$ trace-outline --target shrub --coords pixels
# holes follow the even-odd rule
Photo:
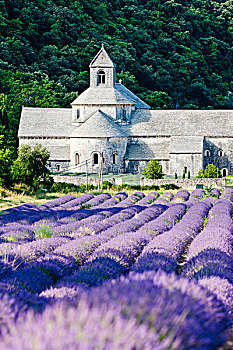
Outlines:
[[[195,177],[198,178],[219,178],[221,177],[221,173],[220,173],[219,169],[212,164],[209,164],[206,168],[204,172],[203,169],[200,169],[197,176]]]
[[[162,179],[164,174],[163,174],[162,170],[162,166],[159,163],[159,162],[152,158],[148,164],[147,168],[144,168],[143,172],[142,173],[146,178],[151,179]]]

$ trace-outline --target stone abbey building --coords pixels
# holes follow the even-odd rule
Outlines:
[[[180,176],[184,169],[191,172],[191,176],[195,176],[200,168],[204,168],[211,162],[220,169],[223,176],[233,173],[233,110],[151,110],[149,106],[122,84],[115,82],[115,66],[103,46],[90,65],[90,87],[86,90],[71,103],[71,108],[35,108],[23,107],[18,134],[20,145],[27,144],[31,146],[39,143],[50,151],[50,166],[51,170],[75,172],[87,171],[93,173],[99,171],[100,164],[105,172],[121,173],[128,172],[139,172],[152,157],[162,164],[164,174],[172,175],[176,172]]]

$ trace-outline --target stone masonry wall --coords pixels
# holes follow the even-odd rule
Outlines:
[[[204,149],[203,164],[204,170],[208,164],[213,164],[220,169],[220,171],[224,168],[226,168],[228,172],[229,176],[233,174],[233,138],[223,138],[217,137],[219,138],[206,137],[204,140]],[[219,152],[222,151],[222,153]]]
[[[226,187],[226,179],[222,178],[217,178],[219,179],[214,178],[206,179],[202,178],[198,179],[165,179],[151,180],[143,178],[141,178],[140,184],[143,185],[155,185],[162,186],[166,184],[175,184],[182,188],[192,189],[191,190],[195,189],[197,184],[200,184],[207,187],[213,186],[215,188],[222,188]],[[84,177],[72,176],[66,176],[54,175],[53,177],[55,182],[63,182],[75,184],[77,185],[86,184],[86,178]],[[98,185],[98,178],[88,177],[88,182],[89,184]],[[113,182],[113,179],[108,179],[109,182]]]
[[[196,188],[197,183],[207,187],[213,186],[215,188],[222,188],[226,187],[226,179],[224,178],[204,178],[184,179],[164,179],[152,180],[144,178],[141,178],[140,184],[143,185],[156,185],[161,186],[167,184],[175,184],[180,187],[185,188],[192,188],[192,189]]]
[[[100,159],[101,152],[103,152],[104,160],[103,169],[104,173],[111,173],[109,172],[118,173],[124,173],[124,160],[123,160],[126,150],[127,142],[127,138],[113,138],[97,139],[75,138],[71,140],[71,152],[70,156],[71,160],[71,167],[75,167],[75,154],[78,153],[79,154],[80,164],[84,164],[86,160],[91,160],[88,164],[88,173],[98,173],[100,164],[94,165],[92,161],[93,155],[94,153],[98,153]],[[86,172],[86,166],[84,165],[74,170],[76,172]],[[113,154],[116,153],[116,164],[113,164]]]

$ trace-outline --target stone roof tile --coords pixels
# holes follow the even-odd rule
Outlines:
[[[170,154],[181,154],[198,153],[202,154],[203,148],[203,136],[172,136],[171,139],[170,150]]]
[[[75,131],[69,136],[71,137],[84,138],[99,138],[120,137],[127,137],[127,133],[118,125],[115,123],[113,119],[106,114],[99,110],[86,120],[81,126],[77,127]]]
[[[103,44],[101,49],[94,58],[90,64],[89,67],[93,68],[98,67],[115,67],[114,63],[113,62],[109,56],[104,48]]]
[[[27,136],[38,137],[36,136],[59,137],[67,137],[71,132],[74,128],[72,125],[72,109],[56,108],[39,108],[23,107],[20,122],[18,134],[19,137]]]
[[[233,125],[233,110],[151,110],[144,110],[136,110],[133,114],[131,125],[127,126],[126,128],[129,134],[133,136],[170,136],[174,135],[179,136],[185,135],[214,136],[227,136],[232,137]]]
[[[137,96],[131,91],[123,85],[119,83],[120,84],[116,83],[118,84],[115,84],[115,88],[124,96],[133,104],[134,104],[137,109],[150,109],[150,106],[148,105]]]
[[[86,90],[71,103],[71,105],[123,105],[130,105],[134,103],[130,101],[129,101],[126,96],[124,96],[121,92],[114,88],[108,88],[100,86],[96,87],[90,87]]]
[[[151,158],[159,160],[169,159],[170,139],[170,138],[165,139],[167,140],[161,139],[154,139],[152,143],[148,140],[147,139],[146,143],[142,141],[141,140],[135,143],[129,143],[127,148],[127,152],[124,158],[126,160],[139,160],[143,159],[146,160],[150,160]]]

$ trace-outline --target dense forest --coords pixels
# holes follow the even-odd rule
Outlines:
[[[89,64],[103,43],[117,67],[117,80],[122,79],[124,84],[136,93],[154,108],[207,109],[213,108],[224,109],[233,108],[232,66],[233,62],[233,1],[193,0],[76,0],[0,0],[0,134],[5,134],[7,145],[17,146],[17,130],[22,106],[55,107],[68,107],[71,101],[89,86]]]

